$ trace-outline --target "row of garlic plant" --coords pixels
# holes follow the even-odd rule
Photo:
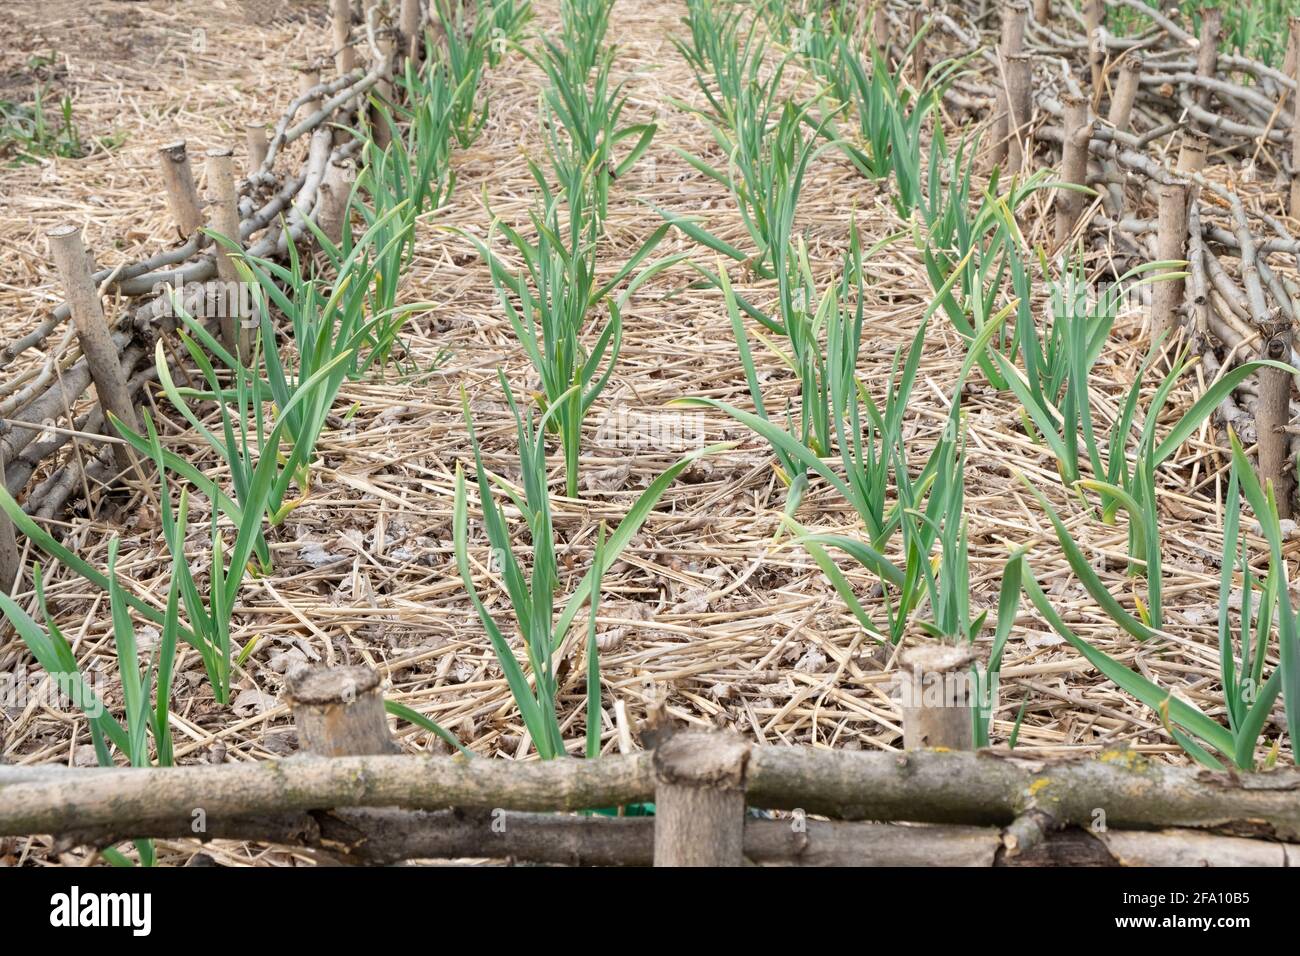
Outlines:
[[[547,164],[528,162],[541,199],[530,215],[531,236],[495,218],[486,240],[464,233],[488,265],[502,307],[537,379],[539,412],[517,402],[504,373],[498,372],[501,388],[515,421],[520,480],[517,485],[486,470],[467,401],[463,410],[474,461],[471,479],[457,466],[452,530],[459,574],[501,666],[531,742],[543,760],[568,754],[558,709],[557,661],[574,651],[569,634],[585,605],[586,756],[598,756],[603,731],[596,622],[602,580],[677,476],[699,458],[724,446],[702,448],[683,457],[654,479],[612,531],[599,527],[592,564],[572,589],[557,618],[555,611],[561,584],[556,555],[561,545],[554,530],[546,443],[548,432],[556,435],[564,457],[564,486],[567,497],[577,498],[583,422],[613,374],[621,345],[623,311],[639,285],[683,258],[675,255],[648,261],[670,226],[655,229],[606,281],[598,278],[611,187],[628,173],[652,143],[656,124],[622,122],[628,99],[624,83],[611,80],[616,47],[604,43],[613,0],[563,0],[559,34],[541,38],[539,49],[525,51],[549,81],[540,98]],[[492,560],[488,572],[503,583],[525,654],[521,664],[507,635],[480,595],[470,548],[469,487],[475,483]],[[523,269],[491,246],[498,230]],[[510,504],[523,516],[523,528],[512,528],[507,517]],[[521,561],[515,550],[530,552],[531,562]]]
[[[911,554],[928,554],[937,538],[946,557],[941,572],[914,579],[874,553],[869,564],[902,590],[892,628],[900,631],[925,592],[936,609],[934,628],[943,633],[972,633],[964,559],[965,524],[960,519],[964,454],[949,440],[931,459],[909,498],[883,514],[883,495],[890,473],[908,476],[901,428],[905,397],[892,396],[882,415],[854,378],[862,325],[862,252],[855,244],[840,284],[818,299],[806,254],[791,239],[800,178],[817,153],[838,143],[818,144],[828,122],[821,119],[810,137],[803,128],[813,109],[785,106],[774,138],[766,123],[780,80],[760,76],[763,46],[747,34],[745,55],[714,44],[740,82],[720,82],[718,141],[743,158],[739,184],[695,157],[686,158],[716,180],[731,182],[760,254],[748,258],[681,217],[669,216],[605,284],[596,283],[596,254],[603,232],[610,182],[623,176],[650,145],[655,124],[620,124],[626,95],[609,81],[614,48],[602,47],[612,4],[606,0],[569,0],[562,7],[562,30],[531,55],[550,81],[541,99],[550,169],[529,163],[542,200],[530,217],[535,240],[494,219],[525,268],[519,271],[487,241],[465,234],[488,264],[503,308],[539,379],[539,415],[517,403],[502,373],[500,382],[516,424],[520,485],[487,472],[465,402],[477,488],[491,560],[486,572],[503,583],[523,645],[523,663],[479,593],[469,546],[469,482],[458,468],[453,525],[458,569],[504,673],[532,743],[545,760],[567,753],[557,708],[556,656],[569,653],[569,633],[584,603],[588,608],[586,636],[587,754],[600,750],[600,698],[595,626],[601,579],[677,475],[696,459],[726,446],[707,447],[683,458],[652,482],[611,535],[600,529],[593,564],[570,595],[557,620],[554,601],[560,587],[544,440],[549,429],[556,432],[565,457],[565,491],[576,497],[582,420],[612,374],[621,336],[621,308],[639,284],[683,257],[673,255],[642,266],[669,227],[676,226],[716,250],[778,277],[782,307],[770,317],[734,294],[724,269],[706,275],[723,287],[763,429],[774,429],[763,408],[739,315],[740,308],[792,342],[807,394],[821,397],[797,435],[765,431],[795,480],[789,501],[796,504],[809,467],[836,481],[818,455],[831,447],[832,421],[838,433],[857,501],[885,538],[900,530]],[[507,501],[522,514],[532,561],[527,569],[514,552],[523,542],[508,523]],[[824,546],[852,547],[851,541],[800,538],[833,574]],[[711,8],[693,4],[696,39],[710,37]],[[899,376],[909,391],[920,349],[919,335]],[[828,362],[819,352],[819,337],[827,327],[838,347]],[[603,301],[609,317],[599,331],[587,327],[592,310]],[[862,419],[880,430],[861,442]],[[854,420],[853,441],[845,435],[845,414]],[[924,500],[926,512],[916,518],[908,508]],[[846,313],[857,283],[856,314]],[[625,140],[632,145],[620,157],[614,149]],[[737,36],[738,18],[722,33]]]
[[[606,34],[612,0],[564,0],[561,34],[542,38],[540,51],[526,51],[550,81],[540,97],[549,169],[531,159],[528,163],[541,197],[530,218],[532,236],[494,217],[486,240],[464,234],[487,263],[502,306],[538,380],[544,407],[555,409],[550,426],[558,435],[564,455],[566,495],[577,497],[583,421],[614,373],[622,341],[624,308],[639,286],[681,257],[648,261],[669,227],[654,229],[607,281],[600,281],[598,269],[611,183],[626,175],[649,147],[657,125],[621,121],[628,100],[624,84],[611,81],[615,48],[598,43]],[[492,246],[497,231],[506,238],[510,255],[504,255]]]

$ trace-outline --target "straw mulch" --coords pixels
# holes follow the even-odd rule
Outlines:
[[[504,680],[452,562],[451,511],[455,467],[468,453],[458,391],[463,385],[492,470],[517,478],[513,425],[495,377],[501,367],[518,393],[531,391],[531,370],[499,306],[486,269],[457,228],[485,234],[492,215],[523,227],[536,192],[524,159],[541,155],[538,70],[517,54],[486,78],[491,115],[480,141],[455,157],[459,179],[451,206],[426,217],[403,297],[430,304],[413,322],[408,362],[418,373],[343,385],[334,428],[322,436],[310,496],[277,534],[275,576],[245,582],[235,642],[258,642],[236,679],[234,710],[216,707],[194,652],[179,667],[173,726],[180,761],[250,761],[292,753],[295,735],[279,696],[285,671],[309,663],[369,663],[389,681],[388,695],[432,717],[480,755],[524,760],[530,749]],[[629,731],[655,707],[691,725],[730,727],[757,741],[871,749],[900,748],[899,708],[891,693],[896,651],[867,639],[804,551],[773,543],[784,498],[765,443],[719,413],[663,407],[678,396],[709,395],[747,407],[749,399],[720,294],[689,286],[699,275],[680,264],[648,283],[629,304],[618,371],[587,424],[581,500],[567,500],[553,483],[564,595],[588,565],[600,521],[615,525],[649,481],[700,440],[737,442],[734,449],[697,463],[670,489],[606,582],[599,622],[606,750],[620,748],[615,701],[625,709]],[[23,51],[52,45],[59,51],[59,84],[73,91],[84,134],[128,133],[116,151],[4,172],[4,334],[27,326],[58,296],[40,234],[64,219],[87,223],[87,244],[107,264],[172,242],[154,172],[154,147],[182,135],[206,146],[240,140],[248,117],[272,117],[296,88],[291,65],[327,49],[322,4],[284,4],[285,16],[242,22],[239,3],[45,3],[5,23],[5,74],[11,90]],[[1123,601],[1133,607],[1124,525],[1103,527],[1063,494],[1052,458],[1021,432],[1013,399],[986,388],[977,374],[963,399],[970,425],[967,488],[974,607],[994,609],[1008,549],[1032,542],[1032,567],[1077,634],[1218,715],[1216,630],[1222,437],[1204,431],[1161,471],[1168,639],[1138,645],[1103,616],[1069,572],[1046,520],[1013,473],[1022,472],[1051,498]],[[659,120],[652,150],[613,193],[603,265],[612,272],[660,220],[647,204],[693,214],[740,247],[750,246],[730,196],[679,158],[675,146],[721,160],[702,121],[669,101],[701,102],[691,74],[671,43],[683,7],[619,4],[610,31],[631,94],[630,121]],[[1088,754],[1119,745],[1186,763],[1157,716],[1103,680],[1035,615],[1024,611],[1008,648],[993,741],[1003,745],[1024,703],[1017,752],[1034,755]],[[811,170],[798,214],[820,282],[832,282],[855,214],[867,245],[903,228],[884,192],[826,153]],[[861,371],[879,398],[895,350],[913,336],[931,295],[909,234],[873,258]],[[68,539],[102,567],[110,535],[121,536],[120,571],[138,593],[163,601],[167,560],[148,495],[121,493],[77,517]],[[16,762],[94,763],[83,719],[36,704],[4,712],[4,759]],[[910,413],[912,461],[922,462],[945,420],[963,348],[945,321],[934,318]],[[57,573],[50,600],[85,666],[103,671],[117,702],[107,600],[76,578]],[[1138,315],[1124,318],[1095,376],[1096,408],[1108,419],[1142,360]],[[853,512],[832,492],[814,482],[799,519],[813,529],[854,531]],[[571,636],[563,679],[566,735],[582,737],[581,651]],[[474,530],[479,589],[500,621],[510,621],[504,595],[489,579],[483,537]],[[224,862],[291,863],[294,854],[220,844],[204,850]],[[161,401],[169,442],[221,468]],[[793,380],[777,358],[755,343],[769,388],[793,398]],[[36,667],[14,635],[0,636],[0,672]],[[1023,217],[1029,240],[1048,241],[1045,198]],[[442,747],[423,730],[397,727],[408,752]],[[745,294],[769,305],[776,291],[732,272]],[[38,838],[10,850],[24,859],[44,859],[47,844]],[[207,26],[207,53],[188,53],[193,25]],[[541,27],[557,25],[556,3],[537,2]],[[661,435],[649,443],[611,424],[620,421]],[[875,583],[854,566],[850,575],[866,597]],[[181,862],[199,847],[177,843],[170,859]],[[669,237],[658,254],[688,249],[685,240]],[[1187,387],[1170,404],[1180,411],[1192,397]]]

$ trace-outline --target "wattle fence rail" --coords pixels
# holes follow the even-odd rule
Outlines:
[[[290,681],[290,700],[304,753],[279,761],[156,769],[83,769],[0,766],[0,836],[54,835],[61,849],[144,837],[250,840],[313,851],[322,863],[387,864],[403,860],[476,858],[563,864],[729,866],[746,864],[1003,866],[1008,865],[1300,865],[1300,771],[1240,775],[1169,766],[1122,750],[1083,760],[1033,760],[991,751],[851,752],[810,747],[753,745],[732,734],[685,730],[659,733],[654,751],[581,760],[530,761],[395,754],[377,677],[365,667],[309,670]],[[653,816],[618,816],[618,810],[654,801]]]

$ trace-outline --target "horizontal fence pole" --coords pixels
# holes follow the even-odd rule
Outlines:
[[[1291,770],[1235,775],[1159,764],[1127,752],[1112,752],[1094,760],[1030,760],[984,752],[861,753],[797,747],[751,746],[745,769],[746,803],[762,808],[795,809],[831,818],[1003,826],[1032,811],[1056,826],[1090,826],[1102,818],[1110,828],[1176,827],[1224,830],[1282,840],[1300,840],[1300,773]],[[297,757],[270,763],[160,769],[89,769],[0,767],[0,836],[60,832],[74,827],[129,826],[134,821],[187,818],[199,807],[211,818],[357,807],[449,808],[560,811],[613,807],[652,800],[656,782],[649,753],[597,759],[518,762],[423,756],[321,758]]]
[[[747,794],[751,805],[775,809],[799,807],[810,813],[843,819],[910,820],[919,822],[1006,825],[1032,809],[1046,814],[1057,825],[1090,825],[1102,815],[1112,827],[1219,827],[1232,823],[1239,831],[1290,840],[1300,839],[1300,772],[1289,770],[1258,774],[1228,774],[1156,763],[1129,751],[1107,751],[1098,759],[1030,760],[989,752],[917,752],[905,754],[873,753],[770,746],[752,748],[747,774]]]
[[[193,819],[142,821],[137,829],[89,828],[61,833],[54,846],[60,852],[84,845],[103,846],[146,835],[161,839],[237,840],[271,844],[310,852],[320,864],[388,865],[408,860],[486,859],[548,864],[611,866],[649,866],[654,862],[657,818],[589,816],[503,811],[414,811],[385,808],[204,819],[198,827]],[[1300,845],[1174,829],[1158,831],[1067,829],[1049,834],[1027,852],[1008,853],[1006,832],[999,828],[810,820],[796,815],[790,819],[744,819],[743,824],[743,859],[750,863],[775,866],[928,866],[994,867],[1019,866],[1300,866]]]
[[[569,760],[526,762],[408,755],[324,758],[301,756],[273,762],[234,765],[112,770],[51,768],[35,776],[32,768],[0,767],[0,836],[58,832],[71,826],[130,825],[133,820],[187,818],[201,808],[207,818],[351,807],[401,806],[413,809],[469,808],[558,811],[606,807],[652,800],[654,785],[650,754],[608,756],[597,761]]]

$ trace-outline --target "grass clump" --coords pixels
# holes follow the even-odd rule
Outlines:
[[[1092,370],[1113,325],[1128,281],[1168,267],[1172,263],[1152,263],[1132,269],[1117,283],[1104,287],[1094,299],[1087,294],[1081,264],[1076,263],[1053,294],[1053,324],[1044,340],[1025,335],[1021,354],[1026,368],[1023,372],[999,352],[994,355],[1021,407],[1026,434],[1046,445],[1055,457],[1062,482],[1082,496],[1088,491],[1098,496],[1101,520],[1113,525],[1120,511],[1127,513],[1131,576],[1146,578],[1146,599],[1135,594],[1136,616],[1127,613],[1106,588],[1046,498],[1035,492],[1071,565],[1087,589],[1126,631],[1143,640],[1163,626],[1161,538],[1156,492],[1156,470],[1199,428],[1226,396],[1268,362],[1245,362],[1215,380],[1162,437],[1156,431],[1169,396],[1190,366],[1180,357],[1173,357],[1139,422],[1139,400],[1148,369],[1164,355],[1159,342],[1140,369],[1107,433],[1102,431],[1092,414]]]
[[[749,391],[758,418],[770,424],[769,401],[764,398],[741,310],[757,318],[765,331],[753,334],[798,377],[800,402],[797,412],[787,401],[785,415],[789,436],[817,458],[828,456],[836,440],[854,456],[863,453],[861,420],[858,416],[856,368],[863,318],[863,254],[855,225],[838,281],[818,296],[805,245],[799,244],[778,275],[778,314],[770,317],[752,306],[736,293],[725,270],[720,264],[716,280],[721,286]],[[808,470],[780,444],[773,444],[779,478],[789,489],[785,513],[793,515],[808,484]],[[790,346],[787,354],[766,332],[783,337]],[[878,413],[869,428],[883,422]],[[845,417],[855,419],[846,432]],[[873,430],[866,439],[870,445],[876,437]],[[866,455],[875,455],[874,446]]]
[[[44,157],[81,158],[87,154],[87,149],[73,117],[73,102],[70,94],[65,93],[52,108],[47,105],[48,96],[45,85],[38,83],[29,103],[0,100],[0,156],[12,156],[12,165],[19,165],[38,162]]]
[[[973,342],[989,322],[1001,322],[1003,311],[1014,311],[1015,321],[1002,324],[989,349],[976,359],[983,374],[992,386],[1004,392],[1010,385],[995,355],[1014,359],[1022,348],[1037,342],[1038,330],[1032,310],[1030,276],[1022,249],[1024,241],[1015,219],[1016,209],[1037,190],[1047,186],[1047,173],[1041,170],[1025,180],[1014,180],[1004,193],[996,170],[976,206],[971,188],[972,158],[964,141],[949,154],[941,136],[932,141],[926,183],[918,201],[919,220],[913,223],[913,240],[923,259],[929,281],[947,319],[962,338]],[[1009,305],[999,306],[1009,277],[1013,296]]]
[[[815,102],[798,106],[781,98],[780,87],[789,55],[781,57],[770,70],[765,63],[766,43],[755,37],[753,24],[742,34],[743,24],[735,12],[719,15],[708,0],[688,4],[691,43],[678,41],[678,47],[693,69],[715,115],[706,116],[714,141],[728,161],[724,170],[680,148],[677,152],[697,170],[731,190],[755,250],[747,253],[704,229],[691,217],[656,209],[658,213],[699,244],[743,264],[757,276],[771,279],[791,265],[785,259],[791,248],[794,215],[803,181],[812,160],[835,143],[818,145],[830,122],[830,116],[815,119]]]
[[[945,582],[959,580],[964,556],[964,526],[961,517],[964,455],[958,452],[961,434],[959,398],[966,376],[999,327],[991,321],[972,345],[953,393],[952,416],[922,468],[914,475],[903,436],[904,418],[923,349],[928,319],[939,303],[933,302],[903,360],[901,350],[894,355],[883,410],[874,400],[856,373],[862,332],[861,260],[852,253],[846,274],[857,276],[856,309],[846,309],[847,297],[833,296],[824,312],[826,327],[825,390],[840,468],[826,459],[833,449],[817,450],[769,419],[742,333],[737,338],[756,410],[753,414],[712,398],[690,398],[681,402],[717,408],[765,438],[777,455],[778,467],[794,478],[784,518],[863,628],[879,640],[897,642],[927,591],[935,601],[936,631],[948,635],[973,633],[969,616],[951,612],[952,587],[930,575],[930,554],[943,529],[951,558]],[[864,537],[810,534],[792,519],[801,487],[813,474],[821,478],[851,505],[864,526]],[[829,555],[828,546],[844,552],[878,577],[884,590],[887,620],[883,629],[871,617]],[[902,530],[904,567],[886,557],[891,539]],[[726,297],[734,326],[740,323],[732,295]]]

